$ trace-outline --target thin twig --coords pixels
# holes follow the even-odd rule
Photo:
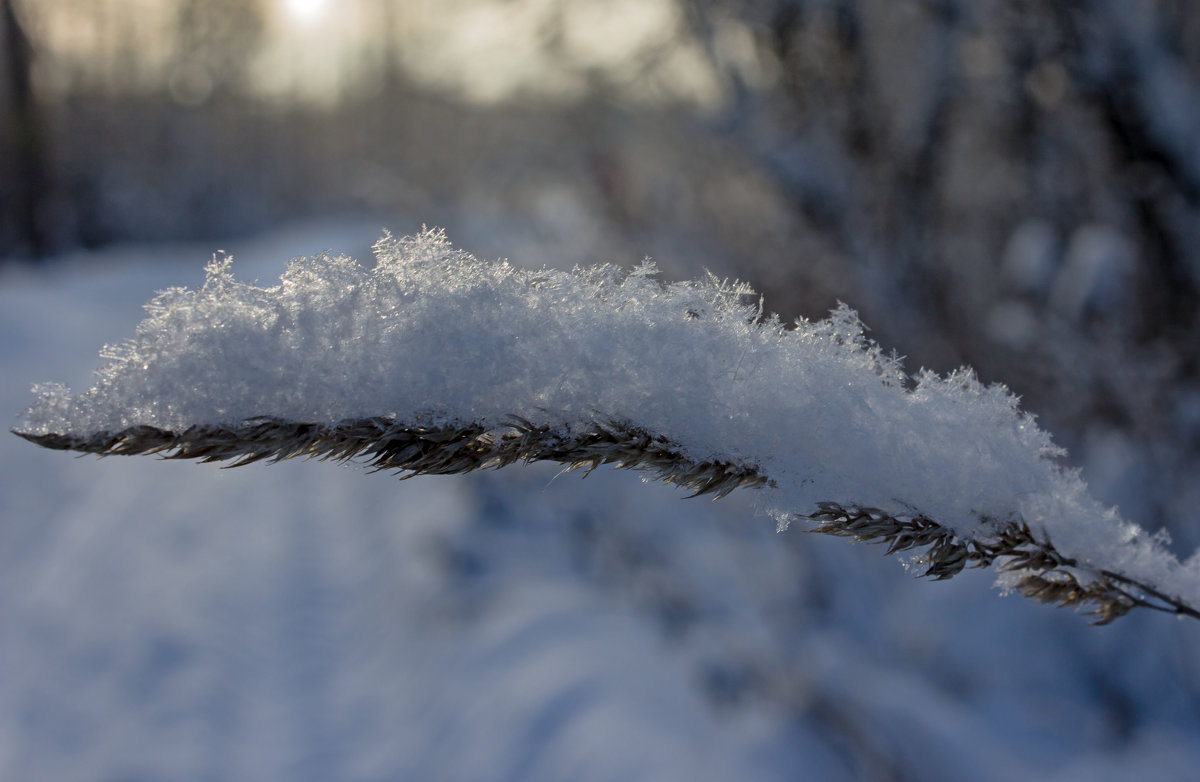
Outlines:
[[[157,454],[166,459],[194,459],[204,462],[228,462],[229,467],[301,457],[338,461],[361,460],[376,470],[398,471],[405,477],[422,474],[451,474],[505,466],[517,462],[553,461],[588,473],[604,464],[644,471],[661,481],[719,498],[739,487],[776,486],[757,466],[724,460],[693,461],[672,441],[626,421],[592,420],[569,426],[550,426],[515,416],[499,426],[473,422],[407,422],[388,417],[356,418],[325,424],[258,416],[233,426],[193,426],[181,432],[145,425],[85,435],[14,433],[42,447],[101,455]],[[820,501],[815,512],[790,517],[814,522],[812,531],[887,545],[887,554],[920,550],[914,561],[926,565],[923,575],[939,580],[951,578],[967,567],[995,567],[998,571],[1020,574],[1015,589],[1041,602],[1087,609],[1097,624],[1107,624],[1138,606],[1200,620],[1200,609],[1137,579],[1064,556],[1044,534],[1040,539],[1023,519],[985,520],[985,535],[966,538],[925,515],[897,516],[876,508]]]

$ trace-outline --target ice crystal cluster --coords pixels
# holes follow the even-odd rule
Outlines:
[[[982,385],[971,371],[908,374],[866,336],[857,315],[843,305],[824,320],[782,323],[748,287],[713,278],[664,284],[648,261],[626,273],[613,266],[534,271],[482,260],[454,248],[440,231],[427,231],[414,237],[380,239],[372,269],[346,257],[319,256],[292,260],[276,286],[261,287],[236,281],[229,258],[214,259],[199,290],[172,288],[156,295],[132,341],[105,348],[96,384],[77,396],[61,385],[44,384],[17,431],[35,442],[98,452],[165,451],[188,432],[246,433],[253,422],[288,422],[327,433],[404,430],[407,451],[383,455],[357,440],[344,447],[281,444],[276,427],[271,446],[237,452],[194,449],[184,456],[370,455],[385,467],[451,472],[409,459],[423,432],[477,432],[470,448],[453,452],[454,465],[492,466],[521,458],[554,458],[570,464],[609,461],[658,471],[660,478],[716,471],[737,483],[756,486],[763,506],[783,525],[796,518],[816,519],[822,531],[887,542],[900,550],[928,545],[944,552],[931,573],[950,576],[965,563],[999,564],[1003,583],[1047,600],[1075,604],[1108,575],[1185,605],[1200,606],[1200,556],[1182,565],[1154,538],[1091,498],[1081,477],[1058,463],[1062,454],[1005,387]],[[980,554],[971,541],[996,541],[1019,529],[1024,553]],[[157,445],[115,447],[114,434],[154,431]],[[581,436],[600,429],[626,456]],[[1055,561],[1029,564],[1030,550],[1052,549]],[[693,489],[727,491],[733,484],[692,480]],[[1118,614],[1142,593],[1117,591]],[[640,461],[631,454],[643,440],[658,450]],[[480,446],[482,433],[505,431]],[[539,437],[541,451],[520,450]],[[516,445],[498,456],[501,441]]]

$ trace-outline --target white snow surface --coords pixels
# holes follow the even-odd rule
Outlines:
[[[745,286],[715,279],[661,283],[649,261],[626,273],[613,266],[535,271],[478,259],[452,246],[442,231],[428,230],[413,237],[380,239],[373,269],[349,257],[326,254],[292,260],[276,286],[262,287],[235,280],[232,257],[214,258],[199,289],[169,288],[152,299],[133,339],[106,348],[95,386],[76,396],[60,384],[43,384],[18,429],[35,433],[89,434],[145,424],[178,432],[197,424],[231,425],[259,416],[328,423],[360,417],[391,416],[403,421],[506,423],[516,417],[565,428],[598,419],[628,422],[668,438],[695,461],[728,460],[756,467],[775,482],[760,499],[781,522],[823,500],[877,507],[898,515],[922,513],[968,537],[982,524],[1022,519],[1069,556],[1146,582],[1200,606],[1200,556],[1183,567],[1160,543],[1091,498],[1081,477],[1060,467],[1058,450],[1004,386],[983,386],[967,368],[943,377],[924,370],[911,378],[867,337],[855,312],[843,306],[822,321],[789,324],[762,315],[762,302]]]
[[[968,571],[943,585],[914,580],[872,548],[790,530],[781,535],[750,507],[751,493],[736,493],[717,503],[681,500],[680,492],[620,471],[596,471],[586,481],[559,477],[552,465],[398,482],[362,471],[296,462],[233,470],[152,459],[73,459],[7,436],[0,444],[0,776],[30,782],[190,780],[321,782],[380,780],[882,780],[1193,780],[1200,763],[1200,626],[1143,612],[1095,629],[1071,613],[995,596],[984,573]],[[60,377],[82,385],[94,365],[95,344],[132,332],[146,290],[202,281],[194,261],[212,248],[146,246],[83,254],[32,270],[0,266],[0,404],[13,413],[25,405],[31,377]],[[274,278],[288,255],[318,246],[365,247],[377,235],[374,225],[300,227],[231,246],[242,272]]]

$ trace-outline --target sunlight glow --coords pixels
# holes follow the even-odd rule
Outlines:
[[[280,0],[284,11],[292,21],[303,24],[313,24],[323,17],[329,9],[330,3],[326,0]]]

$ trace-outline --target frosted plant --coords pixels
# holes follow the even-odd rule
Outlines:
[[[947,579],[969,566],[994,566],[1000,586],[1041,600],[1086,609],[1104,624],[1139,606],[1200,618],[1200,553],[1181,563],[1154,537],[1089,497],[1083,479],[1057,462],[1063,454],[1003,386],[983,386],[968,369],[943,377],[923,371],[912,377],[865,336],[857,315],[843,305],[823,321],[784,324],[746,287],[713,278],[664,285],[648,262],[626,273],[610,266],[529,272],[455,250],[441,232],[427,231],[415,237],[380,239],[373,270],[343,256],[292,260],[276,287],[257,287],[234,280],[230,258],[214,259],[199,290],[169,289],[152,300],[133,340],[106,348],[95,386],[77,396],[56,383],[34,387],[39,397],[14,432],[41,446],[103,455],[148,453],[236,465],[300,457],[367,462],[380,470],[442,474],[546,460],[588,470],[604,464],[638,469],[657,479],[717,497],[750,486],[781,529],[799,521],[813,531],[884,543],[930,578]]]

